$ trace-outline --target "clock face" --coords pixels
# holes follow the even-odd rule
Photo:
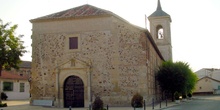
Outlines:
[[[163,39],[164,38],[163,29],[164,28],[160,28],[158,31],[158,33],[157,34],[159,35],[157,35],[158,39]]]

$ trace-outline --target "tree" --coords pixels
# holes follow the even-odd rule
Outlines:
[[[186,91],[185,90],[186,96],[188,94],[192,94],[192,93],[195,88],[196,82],[197,84],[198,79],[197,75],[191,71],[190,72],[189,76],[190,75],[187,79],[189,80],[187,80]]]
[[[160,86],[162,90],[162,94],[165,91],[169,93],[171,93],[172,97],[172,101],[174,101],[174,96],[173,96],[175,92],[177,92],[185,94],[193,90],[194,87],[195,89],[195,85],[197,78],[197,77],[192,71],[189,67],[190,66],[186,63],[181,62],[177,62],[173,63],[172,61],[165,61],[167,62],[163,62],[156,74],[156,79],[157,79]]]
[[[195,88],[196,83],[198,79],[197,75],[194,73],[192,71],[187,63],[180,62],[176,62],[177,65],[179,65],[179,67],[182,67],[181,72],[181,74],[183,74],[186,80],[185,84],[182,91],[182,95],[187,95],[188,93],[192,93],[192,92]]]
[[[21,62],[20,58],[26,51],[24,46],[23,45],[23,41],[21,41],[21,39],[23,35],[20,35],[16,36],[15,34],[15,30],[16,30],[18,26],[16,25],[10,26],[10,23],[3,24],[3,22],[4,21],[0,20],[0,75],[1,77],[2,70],[10,70],[12,68],[19,69],[19,63]],[[1,104],[1,99],[0,102]]]

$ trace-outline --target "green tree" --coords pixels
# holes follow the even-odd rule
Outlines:
[[[197,75],[190,70],[189,74],[190,72],[189,76],[190,75],[187,79],[188,79],[187,82],[186,89],[185,93],[186,95],[190,93],[191,95],[194,89],[195,91],[195,86],[197,82],[198,78]]]
[[[21,41],[21,39],[22,35],[15,36],[15,30],[16,30],[18,26],[16,25],[10,26],[10,23],[3,24],[3,22],[4,21],[0,20],[0,75],[1,77],[2,70],[10,70],[12,68],[19,69],[19,63],[21,62],[20,58],[26,51],[24,46],[23,45],[23,41]],[[1,104],[1,99],[0,102]]]
[[[196,83],[198,79],[196,74],[194,73],[193,72],[190,68],[188,64],[186,63],[181,62],[177,62],[175,63],[179,66],[177,67],[181,67],[181,72],[178,72],[184,75],[185,79],[186,79],[185,84],[182,91],[182,95],[187,95],[188,93],[192,93],[192,92],[195,88]]]
[[[162,90],[162,94],[165,91],[172,94],[172,100],[174,100],[174,96],[173,96],[175,92],[183,93],[185,94],[191,91],[192,91],[195,86],[196,81],[197,77],[192,71],[189,67],[190,66],[186,63],[181,62],[177,62],[173,63],[172,61],[165,61],[167,62],[163,62],[156,74],[156,79],[157,79],[160,86]]]

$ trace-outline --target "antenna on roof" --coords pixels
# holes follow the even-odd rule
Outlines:
[[[147,30],[147,17],[145,13],[145,27]]]

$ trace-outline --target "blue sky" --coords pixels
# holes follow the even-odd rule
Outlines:
[[[219,32],[220,20],[220,0],[161,0],[162,9],[166,12],[171,15],[172,20],[171,27],[172,42],[173,50],[173,60],[187,62],[194,71],[198,70],[202,68],[220,68],[220,54],[219,50],[220,44],[220,36]],[[145,23],[144,16],[147,15],[148,16],[156,10],[157,0],[0,0],[0,17],[5,23],[10,22],[13,24],[18,24],[17,34],[23,34],[24,36],[25,45],[28,51],[22,59],[31,61],[31,32],[32,26],[29,20],[46,15],[64,10],[85,4],[90,4],[97,7],[111,11],[116,14],[120,16],[128,21],[133,24],[145,28]]]

